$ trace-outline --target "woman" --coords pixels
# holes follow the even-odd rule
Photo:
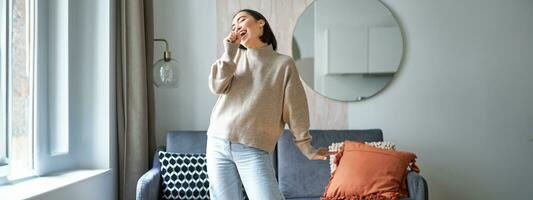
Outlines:
[[[241,199],[242,190],[241,183],[243,184],[249,198],[253,200],[263,199],[267,200],[284,199],[278,187],[270,156],[286,124],[288,124],[295,144],[308,159],[317,160],[325,160],[333,153],[324,148],[316,149],[311,146],[311,137],[308,132],[309,126],[309,117],[307,99],[293,59],[290,57],[276,52],[277,44],[273,33],[265,17],[256,11],[245,9],[235,14],[232,21],[232,30],[224,40],[225,53],[212,65],[209,77],[209,87],[211,91],[219,96],[211,114],[206,152],[208,177],[210,184],[209,189],[212,200],[232,200]]]

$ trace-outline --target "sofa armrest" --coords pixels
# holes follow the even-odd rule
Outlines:
[[[166,151],[166,146],[161,146],[157,147],[153,155],[152,160],[152,166],[150,167],[155,168],[160,168],[160,164],[158,155],[159,153],[159,151]]]
[[[416,200],[428,200],[428,188],[427,183],[423,177],[417,173],[413,171],[409,171],[407,178],[408,189],[409,195],[409,199]]]
[[[158,155],[158,151],[166,151],[166,146],[159,146],[155,151],[153,157],[152,168],[141,176],[137,182],[136,197],[137,200],[152,200],[159,199],[160,185],[160,165]]]
[[[139,200],[155,200],[159,198],[160,184],[160,170],[157,166],[157,168],[153,168],[151,169],[140,177],[137,183],[136,195],[136,199]]]

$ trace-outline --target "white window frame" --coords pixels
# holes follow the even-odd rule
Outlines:
[[[0,151],[0,177],[8,175],[10,171],[9,160],[9,142],[9,136],[7,132],[7,71],[8,62],[7,64],[7,26],[8,26],[7,22],[8,11],[7,0],[0,0],[0,13],[4,13],[0,18],[1,22],[0,33],[0,81],[3,81],[0,84],[0,120],[0,148],[2,148]]]
[[[1,78],[2,82],[0,90],[1,97],[0,110],[3,115],[0,127],[1,128],[0,137],[5,138],[5,140],[0,140],[1,144],[1,148],[5,148],[5,155],[0,155],[0,179],[1,177],[0,183],[5,181],[8,176],[12,175],[13,171],[10,165],[10,159],[13,146],[11,143],[11,127],[10,129],[11,119],[8,113],[11,113],[10,100],[9,88],[12,84],[12,79],[8,69],[12,64],[10,59],[12,35],[11,31],[12,27],[12,13],[13,7],[12,0],[1,0],[0,5],[3,14],[0,19],[6,23],[0,28],[1,33],[0,44],[5,51],[0,52]],[[35,34],[34,30],[35,24],[35,0],[25,0],[27,9],[26,18],[26,22],[28,29],[25,36],[29,39],[26,44],[28,53],[27,56],[27,65],[35,66],[34,65],[35,56],[34,58],[35,48],[34,49]],[[23,178],[35,175],[35,141],[36,137],[34,129],[34,119],[35,107],[33,106],[31,121],[32,127],[31,131],[32,143],[28,143],[31,147],[31,159],[32,165],[29,171],[20,171],[14,179]],[[34,71],[30,71],[29,74],[32,87],[32,101],[35,102],[35,97],[34,88],[35,84],[34,79]]]
[[[8,16],[10,15],[9,9],[8,0],[2,0],[0,7],[2,10],[3,15],[0,18],[2,21],[0,29],[0,43],[2,46],[0,52],[1,69],[0,74],[1,75],[0,80],[2,81],[0,91],[1,91],[0,95],[2,99],[0,101],[1,110],[3,115],[1,119],[0,126],[3,130],[0,130],[0,137],[2,137],[0,147],[2,150],[0,153],[0,177],[9,175],[10,171],[9,158],[9,150],[10,148],[9,143],[10,139],[7,125],[8,123],[8,112],[7,107],[8,101],[7,86],[8,82],[7,71],[7,67],[9,66],[8,53],[9,46],[8,39],[9,35],[7,32],[7,27],[10,26],[9,22],[11,21]]]

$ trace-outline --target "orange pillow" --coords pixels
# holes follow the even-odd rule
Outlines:
[[[420,172],[415,163],[416,155],[409,152],[385,150],[373,147],[360,142],[346,140],[337,155],[335,160],[337,168],[330,178],[330,181],[326,187],[325,193],[321,196],[320,200],[332,200],[365,199],[396,199],[403,198],[408,196],[406,179],[408,173],[407,168],[410,167],[412,171]]]

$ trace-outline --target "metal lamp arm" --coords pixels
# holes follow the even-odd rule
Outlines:
[[[163,56],[165,61],[169,61],[171,58],[171,54],[170,49],[168,43],[165,39],[156,38],[155,37],[154,42],[163,42],[165,43],[165,47],[166,51],[165,49],[164,54]]]

